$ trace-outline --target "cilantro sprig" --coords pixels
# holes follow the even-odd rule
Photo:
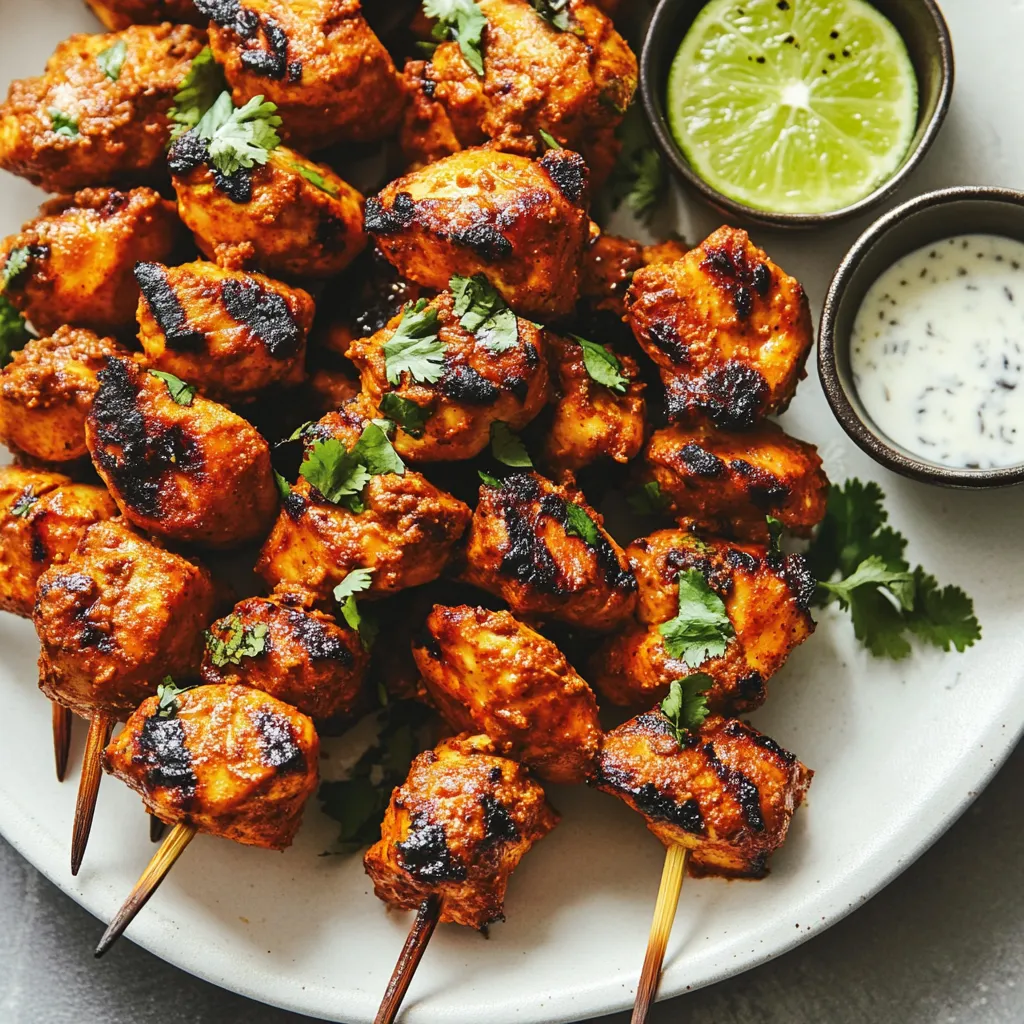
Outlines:
[[[150,369],[146,372],[164,383],[171,397],[176,404],[187,407],[191,406],[197,391],[196,386],[187,383],[170,372],[156,369]]]
[[[481,340],[492,352],[499,354],[515,347],[519,339],[518,319],[499,293],[482,273],[470,277],[453,275],[448,283],[454,298],[454,312],[463,328]]]
[[[612,207],[617,209],[624,203],[637,218],[649,222],[655,210],[665,198],[668,188],[668,179],[660,152],[652,141],[642,108],[635,100],[629,107],[617,133],[622,148],[608,183],[608,194]]]
[[[362,492],[372,476],[393,473],[400,475],[405,473],[405,465],[392,446],[385,429],[394,426],[387,421],[372,421],[366,425],[359,439],[350,452],[335,438],[315,442],[299,469],[300,474],[329,502],[346,508],[358,515],[365,511]]]
[[[358,568],[350,571],[334,589],[333,594],[340,607],[340,612],[348,626],[359,634],[364,649],[371,650],[378,632],[378,627],[375,621],[363,613],[358,604],[355,595],[370,589],[374,568]]]
[[[513,468],[532,468],[533,464],[530,455],[520,437],[504,421],[493,421],[490,426],[491,451],[496,461]]]
[[[678,574],[678,611],[676,616],[658,627],[667,653],[671,658],[685,662],[690,668],[697,668],[709,659],[723,655],[728,643],[735,633],[722,599],[712,590],[701,572],[694,567]]]
[[[599,529],[596,523],[585,509],[572,502],[566,502],[567,521],[565,530],[567,535],[578,537],[591,547],[596,547],[599,541]]]
[[[423,11],[426,16],[437,20],[431,34],[438,42],[450,39],[456,41],[464,58],[476,74],[482,78],[484,71],[482,34],[488,20],[475,0],[423,0]]]
[[[177,698],[181,693],[193,688],[195,684],[178,685],[170,675],[165,675],[162,683],[158,684],[156,693],[158,700],[156,716],[163,718],[174,718],[179,709]]]
[[[27,270],[32,258],[31,250],[26,246],[19,246],[11,249],[4,264],[0,280],[0,291],[4,290],[23,273]]]
[[[24,319],[6,297],[0,294],[0,367],[5,366],[13,357],[14,352],[21,349],[31,337]]]
[[[956,586],[942,586],[919,565],[912,570],[904,556],[907,538],[889,526],[882,489],[876,484],[853,479],[830,488],[826,515],[807,553],[809,568],[820,582],[816,602],[823,605],[835,600],[841,609],[850,611],[855,635],[874,656],[901,659],[911,654],[910,636],[948,652],[952,647],[961,653],[981,638],[981,629],[969,596]]]
[[[10,508],[10,514],[19,518],[26,518],[32,509],[39,499],[39,495],[35,494],[33,487],[29,484],[18,497]]]
[[[715,683],[707,673],[693,673],[685,677],[672,682],[668,693],[660,704],[660,709],[671,725],[676,739],[681,745],[686,742],[689,734],[698,730],[710,713],[706,695]]]
[[[270,154],[281,142],[277,129],[283,121],[276,113],[276,104],[264,101],[263,95],[255,96],[240,108],[234,108],[230,92],[225,91],[220,94],[213,104],[199,120],[194,130],[198,136],[207,142],[210,163],[223,175],[230,176],[242,168],[249,169],[266,163]]]
[[[395,392],[386,392],[381,398],[379,405],[380,412],[398,425],[413,438],[421,438],[425,432],[425,427],[432,414],[431,410],[399,395]]]
[[[392,384],[398,384],[403,373],[408,373],[412,380],[425,383],[435,383],[443,375],[444,345],[438,335],[440,327],[436,308],[429,307],[426,299],[421,298],[413,304],[407,304],[398,327],[392,336],[383,346],[387,379]]]
[[[616,355],[604,346],[577,335],[571,335],[572,339],[582,347],[585,368],[591,379],[618,394],[625,394],[630,380],[622,374],[622,364]]]
[[[530,0],[532,6],[539,16],[560,31],[578,32],[579,30],[570,13],[570,0]]]
[[[172,123],[170,134],[172,141],[186,132],[196,127],[215,102],[228,88],[221,67],[216,63],[212,50],[207,45],[193,60],[187,74],[174,98],[176,103],[167,111]]]
[[[206,649],[210,656],[210,661],[215,667],[222,668],[228,665],[241,665],[243,658],[256,657],[264,653],[266,648],[267,624],[261,623],[247,627],[238,615],[232,615],[215,624],[215,629],[228,632],[227,639],[223,639],[210,630],[205,633]]]

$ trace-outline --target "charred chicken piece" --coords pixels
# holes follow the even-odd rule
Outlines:
[[[357,633],[317,607],[315,595],[303,587],[282,584],[267,597],[251,597],[237,603],[230,614],[214,623],[209,631],[201,672],[204,684],[249,685],[283,701],[316,720],[339,718],[352,712],[359,699],[370,659]]]
[[[306,383],[305,396],[307,403],[302,408],[313,410],[316,416],[321,416],[338,409],[359,395],[359,382],[343,371],[321,368],[311,373]]]
[[[40,641],[40,686],[46,696],[87,718],[99,710],[124,718],[152,693],[165,674],[182,679],[197,675],[202,657],[204,627],[214,616],[215,598],[214,585],[208,571],[179,555],[165,550],[139,536],[121,518],[89,526],[76,549],[63,563],[51,566],[39,578],[33,618]]]
[[[300,824],[305,804],[318,785],[319,740],[311,719],[285,703],[251,687],[225,684],[195,687],[176,694],[173,707],[161,709],[157,696],[144,701],[103,753],[103,768],[140,794],[148,810],[167,824],[188,824],[198,831],[255,846],[281,851],[290,845]]]
[[[278,494],[272,477],[269,446],[255,428],[227,408],[197,395],[189,396],[129,359],[112,358],[99,374],[100,386],[87,419],[86,439],[93,462],[127,520],[139,528],[178,542],[220,548],[236,546],[266,536],[278,508]]]
[[[135,272],[142,294],[138,304],[139,337],[149,366],[195,383],[206,396],[236,403],[251,399],[273,384],[297,384],[303,380],[306,343],[315,312],[313,300],[306,292],[255,273],[225,270],[210,262],[202,261],[169,268],[153,262],[136,265]]]
[[[301,151],[316,151],[338,142],[374,141],[391,134],[400,119],[403,102],[401,80],[388,53],[362,16],[358,0],[231,0],[196,0],[197,9],[211,18],[210,43],[217,62],[222,65],[237,107],[260,94],[276,104],[283,120],[282,135]]]
[[[518,155],[500,153],[488,148],[467,149],[395,180],[366,204],[366,229],[402,276],[436,290],[444,290],[453,274],[470,277],[481,272],[520,316],[545,319],[571,312],[576,300],[580,261],[589,230],[587,169],[580,155],[566,150],[551,150],[537,161]]]
[[[413,761],[405,783],[394,790],[381,829],[382,838],[365,853],[364,866],[374,885],[375,894],[390,906],[412,910],[433,893],[441,897],[440,921],[480,929],[504,918],[504,901],[510,875],[535,842],[543,838],[558,822],[557,814],[548,803],[543,790],[519,763],[497,755],[493,744],[484,736],[464,735],[443,741],[434,749],[423,752]]]
[[[122,30],[134,24],[160,24],[164,22],[185,23],[205,27],[207,19],[197,11],[193,0],[87,0],[85,1],[108,30],[115,31]]]
[[[545,152],[540,130],[547,131],[562,145],[582,153],[597,184],[607,180],[620,149],[615,132],[634,95],[638,74],[636,58],[607,16],[587,0],[571,0],[564,12],[571,26],[564,32],[542,17],[530,0],[480,0],[478,5],[487,22],[483,35],[483,77],[478,76],[466,61],[457,42],[441,43],[428,62],[410,61],[405,71],[406,90],[410,97],[402,130],[402,145],[409,159],[424,165],[459,149],[492,140],[496,148],[531,156]]]
[[[670,417],[685,422],[708,416],[719,428],[736,429],[752,427],[767,415],[784,411],[792,398],[813,341],[809,305],[802,286],[769,259],[765,252],[752,244],[745,231],[723,226],[675,263],[652,265],[636,272],[625,300],[629,321],[640,345],[661,369],[669,391]]]
[[[496,350],[490,334],[483,330],[473,333],[461,325],[451,292],[445,292],[431,300],[421,315],[433,318],[443,350],[443,369],[437,382],[418,380],[408,371],[402,372],[397,383],[391,384],[386,351],[407,313],[398,314],[383,330],[366,339],[356,339],[346,354],[360,370],[363,392],[384,417],[396,420],[398,427],[394,446],[401,456],[413,462],[452,461],[472,458],[488,447],[492,422],[502,421],[515,431],[527,425],[543,408],[548,396],[548,370],[542,355],[544,332],[530,321],[516,318],[516,340],[507,348]],[[396,408],[406,412],[396,416]]]
[[[94,523],[111,518],[117,514],[117,508],[107,492],[101,487],[75,483],[61,474],[3,466],[0,470],[0,609],[26,618],[32,616],[38,578],[50,565],[65,562],[75,550],[86,529]]]
[[[162,179],[170,124],[167,114],[194,58],[204,46],[205,33],[186,25],[134,25],[116,34],[74,35],[57,46],[41,77],[14,81],[0,110],[0,167],[52,192],[70,192],[90,186],[112,184],[139,184]],[[126,54],[116,77],[111,77],[97,57],[123,42]]]
[[[778,744],[740,720],[712,717],[680,743],[669,721],[657,710],[641,714],[604,736],[596,787],[619,798],[645,817],[648,828],[666,845],[683,845],[689,850],[690,874],[759,878],[767,873],[767,857],[784,843],[794,812],[802,802],[814,773]]]
[[[708,424],[691,427],[675,426],[654,432],[646,448],[644,479],[656,481],[671,513],[681,519],[687,519],[708,532],[767,541],[768,535],[765,518],[768,514],[780,520],[787,530],[804,537],[825,517],[828,483],[816,447],[788,435],[773,422],[764,422],[755,429],[740,433],[722,431]]]
[[[390,472],[371,475],[360,495],[361,512],[330,502],[303,477],[290,490],[277,521],[260,554],[256,570],[271,587],[281,583],[300,583],[315,591],[319,598],[328,598],[333,590],[353,569],[368,568],[374,570],[368,595],[383,596],[437,579],[451,556],[453,547],[467,527],[472,513],[463,503],[433,485],[422,475],[407,469],[401,474]],[[305,432],[308,458],[317,445],[336,437],[348,453],[354,449],[373,413],[362,400],[355,400],[334,413],[328,414]]]
[[[484,484],[480,489],[480,498],[469,532],[463,579],[503,599],[514,614],[530,618],[551,618],[591,630],[610,631],[632,615],[636,602],[637,582],[622,550],[602,527],[603,520],[575,487],[557,485],[535,473],[519,473],[506,477],[499,488]]]
[[[69,462],[86,456],[85,421],[99,384],[96,374],[105,367],[110,356],[128,356],[127,351],[111,338],[101,338],[87,330],[63,326],[51,336],[30,340],[0,372],[0,441],[17,451],[46,462]]]
[[[362,196],[329,168],[282,146],[272,150],[266,163],[225,176],[210,166],[208,146],[191,131],[174,143],[168,157],[181,220],[192,230],[202,253],[226,267],[237,269],[252,268],[283,277],[330,278],[342,272],[364,248],[367,240],[363,231]]]
[[[85,189],[72,196],[57,197],[43,205],[40,216],[0,243],[0,266],[7,282],[3,293],[41,333],[53,332],[67,323],[101,333],[124,334],[134,332],[138,289],[132,273],[136,262],[152,260],[171,262],[183,234],[173,205],[151,189],[139,188],[124,192],[113,189]]]
[[[734,714],[753,710],[766,700],[766,681],[783,666],[793,649],[805,640],[815,627],[808,610],[816,585],[802,555],[776,555],[763,545],[716,540],[704,541],[683,530],[663,530],[633,542],[625,552],[639,583],[638,624],[609,639],[594,655],[589,674],[600,695],[612,703],[635,708],[648,707],[665,697],[673,681],[696,671],[709,675],[715,683],[707,695],[709,704],[717,713]],[[670,654],[659,628],[679,613],[679,576],[696,569],[723,602],[734,633],[722,655],[692,666]]]
[[[638,455],[644,443],[646,404],[643,394],[646,385],[639,379],[639,368],[635,360],[606,348],[619,363],[618,374],[624,382],[614,388],[601,384],[591,376],[586,364],[584,349],[580,341],[548,332],[545,336],[555,393],[552,418],[545,441],[544,460],[554,473],[574,472],[606,457],[624,464]]]
[[[414,641],[413,654],[432,702],[454,729],[483,732],[491,738],[497,752],[521,761],[544,780],[563,783],[580,782],[592,775],[601,735],[593,693],[553,643],[503,611],[494,612],[480,607],[436,605],[427,618],[424,636]]]

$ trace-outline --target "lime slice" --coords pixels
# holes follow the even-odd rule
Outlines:
[[[917,125],[917,80],[905,46],[894,26],[874,7],[863,0],[711,0],[695,19],[673,63],[668,82],[668,114],[673,135],[696,173],[719,192],[755,208],[784,213],[821,213],[839,209],[864,198],[896,171],[907,151]]]

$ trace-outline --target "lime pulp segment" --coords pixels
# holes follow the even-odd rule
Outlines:
[[[779,213],[825,213],[862,200],[894,174],[904,159],[916,129],[918,100],[916,76],[902,38],[892,24],[866,0],[711,0],[696,17],[671,66],[666,107],[672,134],[696,173],[716,190],[751,207]]]

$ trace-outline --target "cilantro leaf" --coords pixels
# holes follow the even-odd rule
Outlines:
[[[6,365],[12,358],[15,351],[21,349],[31,337],[24,319],[11,303],[4,296],[0,294],[0,367]]]
[[[403,475],[405,471],[405,465],[393,447],[382,424],[386,424],[390,430],[393,425],[384,421],[372,421],[366,425],[351,454],[355,455],[366,468],[370,475],[392,474]]]
[[[425,431],[425,426],[432,414],[431,410],[423,407],[412,401],[401,396],[394,392],[387,392],[382,397],[379,405],[380,411],[398,424],[407,433],[414,438],[421,438]]]
[[[831,485],[828,496],[826,515],[806,554],[809,567],[818,580],[829,580],[837,571],[844,576],[850,575],[863,560],[873,554],[882,556],[890,568],[907,568],[902,559],[907,540],[890,529],[882,530],[889,517],[883,506],[884,494],[875,482],[862,483],[859,479],[850,479],[843,486]]]
[[[670,503],[669,499],[663,494],[657,480],[652,480],[645,483],[640,490],[634,491],[627,496],[627,502],[629,506],[637,515],[646,516],[666,515]]]
[[[335,600],[339,603],[342,616],[349,627],[359,633],[364,649],[370,650],[376,637],[377,627],[375,623],[364,615],[356,602],[355,595],[365,591],[371,586],[372,576],[375,570],[371,568],[358,568],[350,571],[334,589]]]
[[[660,704],[661,713],[669,720],[677,740],[681,744],[685,743],[690,733],[699,729],[709,714],[709,710],[706,695],[714,685],[714,679],[705,673],[693,673],[681,679],[675,680],[670,684],[669,692]]]
[[[242,168],[251,168],[257,164],[265,164],[269,158],[269,153],[280,144],[280,137],[275,129],[283,122],[275,113],[277,106],[271,102],[265,102],[262,95],[255,96],[240,108],[234,108],[230,92],[224,91],[195,126],[196,133],[208,143],[209,159],[213,166],[225,176],[230,176]]]
[[[450,280],[449,285],[454,297],[454,314],[460,318],[460,325],[481,340],[492,352],[501,353],[513,348],[519,341],[518,319],[507,305],[502,297],[482,273],[469,278],[455,274]]]
[[[315,442],[299,469],[300,475],[330,503],[343,505],[358,514],[363,510],[361,502],[345,500],[359,497],[370,478],[370,473],[355,455],[346,451],[344,445],[336,438]]]
[[[919,566],[914,570],[914,606],[907,620],[910,630],[921,640],[948,652],[951,646],[961,653],[981,638],[981,627],[974,613],[973,601],[961,589],[951,585],[941,589],[935,579]]]
[[[97,55],[96,60],[99,67],[108,78],[114,81],[119,79],[127,54],[127,45],[124,39],[118,39],[109,47],[105,49]]]
[[[438,336],[439,326],[436,308],[428,307],[427,300],[421,298],[414,304],[409,304],[405,307],[401,322],[392,336],[383,346],[387,378],[390,384],[399,384],[403,372],[408,372],[413,381],[435,383],[443,375],[444,345]]]
[[[51,122],[51,127],[55,134],[64,137],[73,138],[79,136],[79,124],[77,120],[68,114],[55,107],[49,107],[48,112]]]
[[[170,675],[165,675],[162,683],[158,684],[156,694],[158,698],[157,716],[163,718],[172,718],[178,713],[178,707],[177,699],[178,695],[192,688],[196,684],[187,684],[183,686],[178,686]]]
[[[206,649],[214,666],[220,668],[229,664],[240,665],[244,657],[255,657],[265,652],[266,644],[267,625],[262,623],[247,628],[239,616],[232,615],[215,624],[215,629],[228,631],[227,640],[223,639],[211,631],[206,631]]]
[[[11,515],[21,518],[27,517],[32,508],[39,501],[39,496],[35,494],[34,490],[30,484],[23,491],[16,500],[9,510]]]
[[[560,31],[576,31],[577,28],[570,14],[570,0],[530,0],[531,5],[538,14],[542,18]]]
[[[566,502],[567,521],[565,529],[567,535],[579,537],[591,547],[596,547],[600,536],[598,526],[585,509],[574,503]]]
[[[820,586],[836,597],[843,609],[850,607],[854,591],[865,586],[881,587],[889,591],[893,597],[904,611],[913,610],[914,598],[913,576],[909,571],[890,569],[882,558],[875,554],[865,559],[852,574],[845,578],[835,582],[822,581]]]
[[[176,404],[183,406],[191,406],[197,391],[196,386],[188,384],[169,372],[149,368],[148,373],[164,382],[171,397]]]
[[[652,142],[645,115],[640,104],[635,101],[629,106],[617,132],[622,148],[608,183],[609,197],[614,209],[625,203],[634,215],[648,223],[656,207],[661,204],[667,193],[668,180],[660,152]]]
[[[779,559],[783,554],[781,544],[784,527],[780,520],[770,515],[766,515],[766,521],[769,537],[769,550],[768,554],[769,558]]]
[[[679,604],[677,616],[657,627],[670,658],[683,661],[691,667],[697,667],[709,659],[724,654],[728,643],[735,633],[722,600],[710,587],[701,572],[695,568],[680,572],[678,576]]]
[[[559,150],[564,148],[551,133],[542,128],[537,131],[548,150]]]
[[[576,335],[570,335],[583,349],[584,365],[588,374],[593,380],[617,393],[622,394],[626,392],[629,382],[628,378],[622,375],[622,364],[618,357],[604,346]]]
[[[532,468],[533,464],[527,449],[518,435],[503,421],[493,421],[490,426],[491,450],[495,459],[505,465],[514,468]]]
[[[172,141],[196,126],[218,98],[228,88],[222,70],[215,60],[212,51],[208,45],[193,59],[189,71],[175,95],[175,105],[168,110],[168,116],[173,122],[170,133]]]
[[[273,469],[273,474],[276,487],[282,500],[288,498],[291,493],[291,486],[288,480],[280,473],[275,469]]]
[[[339,191],[337,187],[329,182],[316,168],[295,161],[291,161],[291,166],[295,170],[306,180],[322,191],[335,198],[339,197]]]
[[[22,246],[11,249],[6,259],[0,279],[4,290],[28,268],[32,257],[28,246]]]
[[[482,43],[482,33],[487,24],[486,17],[475,0],[423,0],[423,11],[426,16],[438,20],[432,31],[434,39],[440,41],[452,39],[458,42],[461,53],[474,72],[481,78],[484,74]]]
[[[480,479],[484,485],[490,488],[500,490],[503,486],[503,482],[498,478],[481,470],[478,473]]]

